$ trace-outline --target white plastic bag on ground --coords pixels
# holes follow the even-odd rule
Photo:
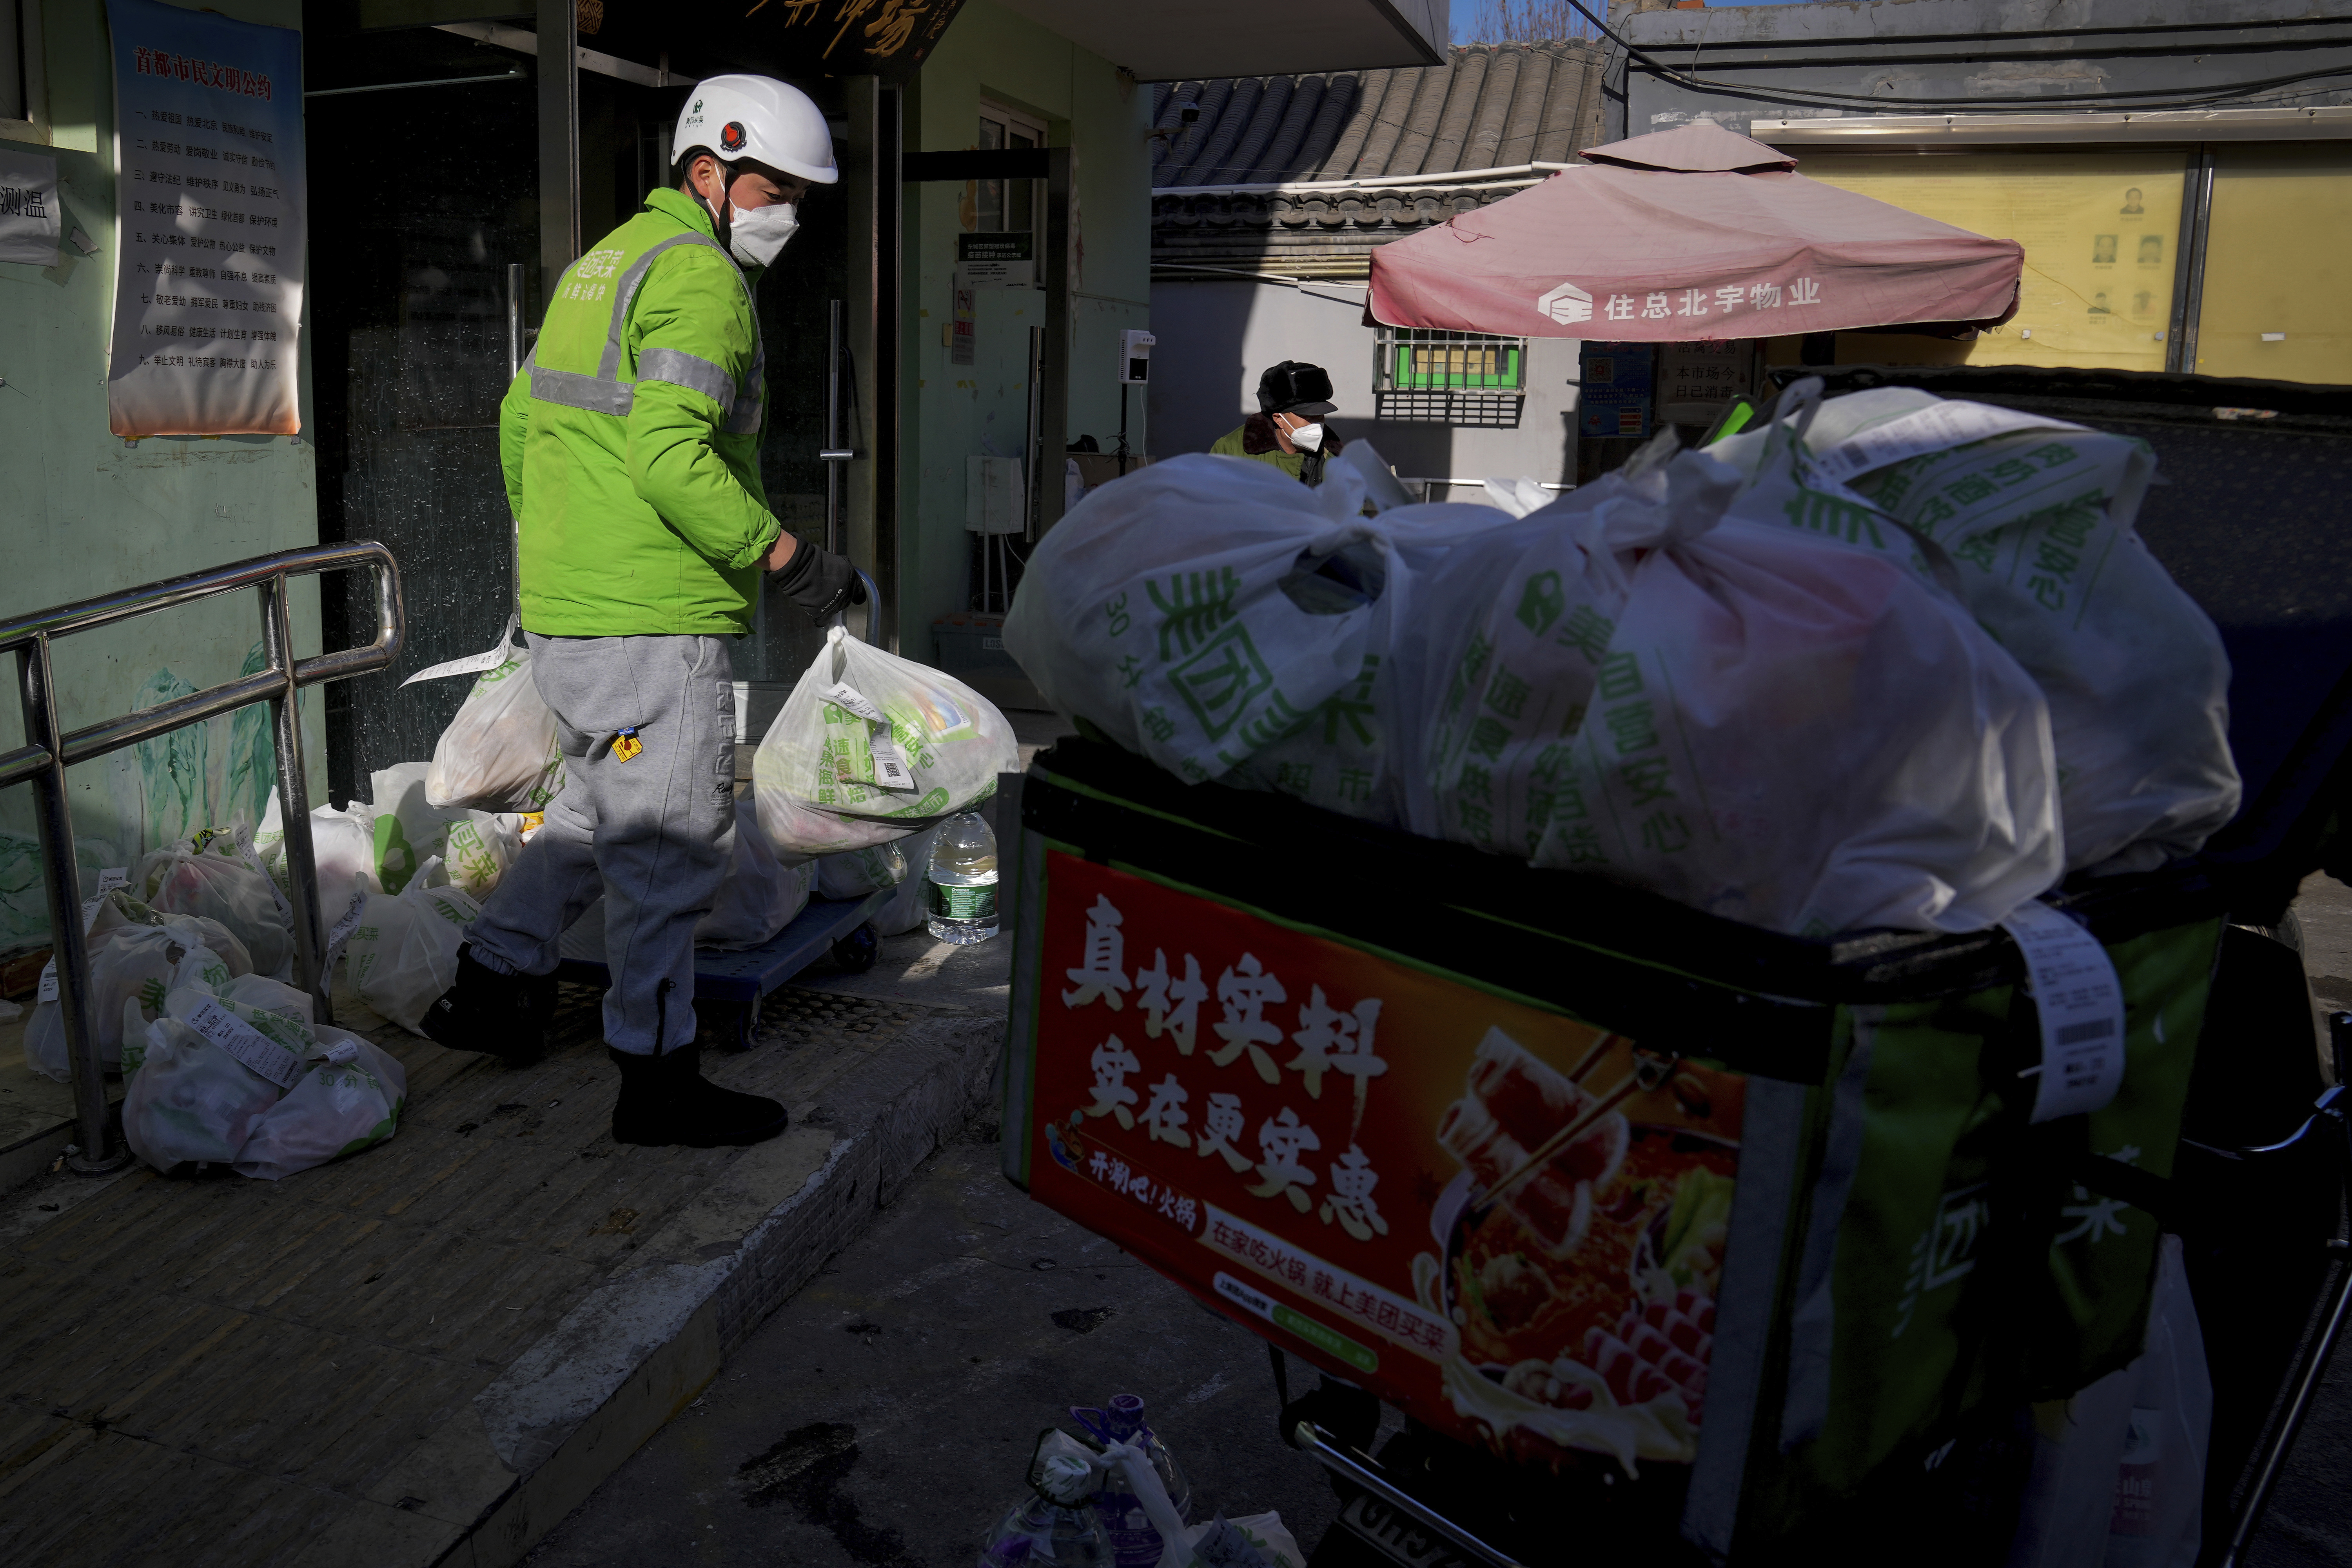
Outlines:
[[[372,894],[348,945],[352,983],[362,1001],[380,1015],[413,1033],[422,1034],[421,1022],[427,1009],[454,984],[457,952],[467,929],[480,913],[480,905],[460,888],[428,885],[438,879],[438,865],[432,863],[399,895]]]
[[[710,911],[696,926],[697,943],[723,948],[752,947],[770,939],[794,918],[808,900],[816,863],[802,856],[781,859],[768,846],[759,827],[755,804],[747,796],[737,800],[733,846],[729,866]]]
[[[354,800],[343,811],[326,805],[310,812],[314,863],[323,906],[331,900],[323,889],[350,888],[354,875],[365,876],[372,888],[381,891],[382,885],[374,840],[374,812],[367,803]],[[281,889],[288,886],[282,816],[279,803],[274,792],[261,827],[255,837],[254,848],[265,869]]]
[[[273,1180],[355,1153],[394,1136],[405,1104],[405,1073],[398,1060],[365,1038],[328,1026],[312,1029],[318,1058],[310,1061],[299,1080],[258,1120],[234,1162],[234,1169],[247,1176]]]
[[[2230,664],[2215,626],[2140,542],[2132,525],[2157,464],[2144,441],[1984,405],[1940,401],[1916,389],[1879,388],[1824,401],[1804,435],[1811,452],[1803,526],[1838,528],[1851,542],[1907,559],[1920,554],[1906,535],[1838,504],[1839,483],[1942,549],[1945,560],[1932,563],[1972,614],[2041,685],[2050,707],[2068,868],[2103,874],[2147,871],[2196,850],[2236,813],[2242,788],[2227,738]]]
[[[1958,605],[1907,564],[1788,528],[1785,508],[1800,503],[1794,426],[1784,419],[1766,432],[1771,444],[1719,523],[1705,521],[1737,475],[1697,452],[1668,466],[1670,530],[1641,558],[1571,745],[1534,761],[1551,796],[1534,864],[1608,874],[1717,914],[1770,929],[1813,936],[1873,926],[1939,931],[1983,930],[2054,883],[2063,869],[2047,707],[2036,684]],[[1487,675],[1482,704],[1492,709],[1500,668]]]
[[[280,980],[290,978],[293,941],[291,927],[268,876],[238,857],[227,837],[214,837],[201,851],[186,841],[154,851],[142,859],[131,874],[131,893],[158,912],[198,915],[217,921],[245,946],[256,971]]]
[[[909,877],[909,867],[898,843],[890,843],[872,847],[822,856],[814,859],[816,896],[833,900],[862,898],[870,893],[898,886]]]
[[[129,1079],[122,1112],[126,1137],[135,1153],[160,1171],[188,1162],[226,1163],[236,1159],[264,1116],[299,1078],[312,1038],[308,1028],[282,1016],[223,998],[217,992],[226,970],[201,953],[197,971],[167,992],[162,1014],[147,1027],[144,1047]]]
[[[1190,454],[1153,465],[1089,495],[1036,545],[1003,628],[1007,649],[1058,710],[1087,719],[1120,744],[1191,781],[1218,777],[1297,727],[1364,670],[1371,617],[1340,595],[1324,614],[1303,606],[1284,591],[1284,580],[1300,574],[1302,557],[1332,559],[1349,543],[1378,537],[1360,518],[1328,519],[1313,491],[1270,465]]]
[[[195,953],[222,964],[224,983],[250,974],[251,963],[241,943],[215,921],[191,916],[157,916],[119,890],[110,895],[86,935],[92,1032],[105,1070],[130,1070],[125,1047],[137,1044],[148,1023],[161,1014],[163,997]],[[71,1080],[68,1047],[60,1005],[54,999],[38,1002],[24,1033],[23,1052],[28,1068],[62,1083]],[[44,992],[53,984],[45,974]]]
[[[926,887],[933,846],[946,824],[941,824],[893,846],[903,858],[907,872],[889,900],[868,921],[878,935],[887,937],[922,928],[928,918]]]
[[[493,812],[540,813],[563,786],[563,768],[555,717],[534,689],[529,648],[516,642],[511,619],[499,646],[489,653],[423,670],[402,684],[479,670],[470,692],[436,745],[426,784],[426,796],[434,806],[475,808]]]
[[[894,837],[928,826],[938,817],[966,810],[993,793],[998,774],[1018,767],[1018,746],[1010,724],[993,705],[949,675],[860,643],[835,626],[761,741],[754,760],[754,789],[762,831],[779,852],[817,853],[842,847],[828,826],[812,843],[803,837],[811,810],[824,817],[845,816],[894,826]]]
[[[446,868],[453,885],[462,888],[478,900],[486,900],[520,855],[522,846],[519,816],[474,811],[447,826],[443,852]]]

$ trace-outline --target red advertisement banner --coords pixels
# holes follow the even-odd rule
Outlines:
[[[1610,1455],[1632,1472],[1641,1461],[1686,1463],[1695,1458],[1738,1150],[1744,1079],[1637,1048],[1636,1043],[1385,955],[1056,851],[1047,857],[1031,1121],[1033,1195],[1121,1245],[1254,1329],[1455,1436],[1530,1460],[1559,1462],[1571,1450]]]

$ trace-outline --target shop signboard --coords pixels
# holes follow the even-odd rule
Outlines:
[[[1049,849],[1045,865],[1028,1165],[1033,1195],[1118,1244],[1264,1336],[1457,1436],[1535,1459],[1602,1454],[1626,1467],[1695,1460],[1741,1136],[1745,1079],[1663,1056],[1493,988],[1150,878]]]
[[[118,436],[295,434],[300,430],[298,370],[306,239],[300,34],[149,0],[108,0],[114,58],[117,162],[116,295],[108,384],[110,426]]]

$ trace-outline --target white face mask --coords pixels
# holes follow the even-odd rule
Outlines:
[[[1325,435],[1325,426],[1319,423],[1309,423],[1291,429],[1287,436],[1293,445],[1303,450],[1313,451],[1318,450]]]
[[[769,266],[799,227],[793,203],[784,202],[751,209],[736,208],[733,213],[730,239],[731,252],[743,265],[762,268]]]

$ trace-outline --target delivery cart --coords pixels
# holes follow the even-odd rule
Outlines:
[[[2345,391],[2125,373],[1849,370],[1832,374],[1832,393],[1890,382],[2030,408],[2148,440],[2166,479],[2143,504],[2138,532],[2220,626],[2234,664],[2231,734],[2247,804],[2200,856],[2147,875],[2070,884],[2049,900],[2103,944],[2125,993],[2125,1070],[2114,1100],[2093,1113],[2029,1120],[2043,1041],[2020,947],[2004,932],[1782,937],[1616,885],[1402,834],[1269,795],[1182,782],[1104,742],[1065,740],[1004,788],[1005,917],[1016,937],[1003,1116],[1004,1172],[1039,1200],[1112,1239],[1291,1357],[1343,1382],[1286,1406],[1282,1426],[1342,1478],[1343,1518],[1316,1563],[1382,1563],[2003,1561],[2051,1405],[2139,1359],[2167,1248],[2184,1265],[2214,1391],[2208,1454],[2145,1454],[2146,1508],[2117,1510],[2117,1531],[2202,1483],[2204,1562],[2234,1562],[2252,1531],[2336,1339],[2347,1303],[2345,1014],[2322,1052],[2289,904],[2312,870],[2352,874],[2337,817],[2352,798],[2352,584],[2333,524],[2352,458]],[[1349,1385],[1402,1409],[1407,1430],[1370,1455],[1375,1407]]]

